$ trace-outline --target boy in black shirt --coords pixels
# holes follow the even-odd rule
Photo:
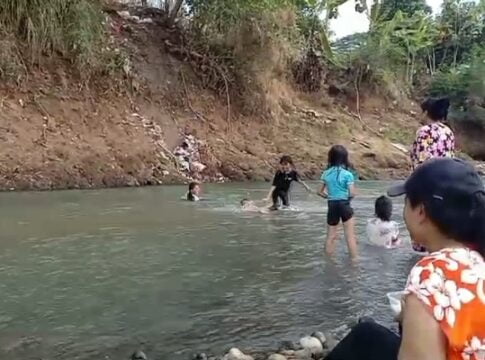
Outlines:
[[[304,186],[307,191],[311,192],[311,190],[306,183],[301,180],[300,176],[297,171],[295,171],[293,162],[290,156],[284,155],[280,160],[280,169],[276,173],[274,177],[271,189],[268,195],[267,200],[273,202],[273,207],[272,205],[271,210],[278,210],[279,206],[279,201],[280,199],[284,207],[289,207],[289,194],[291,183],[294,181],[298,182]]]

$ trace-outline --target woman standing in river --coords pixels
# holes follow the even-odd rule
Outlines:
[[[437,99],[429,98],[422,103],[421,107],[427,118],[426,124],[421,127],[417,132],[415,141],[414,141],[411,153],[411,159],[414,169],[427,160],[435,158],[454,157],[455,151],[455,137],[453,132],[445,123],[447,119],[450,102],[448,98],[441,98]]]
[[[455,153],[455,137],[453,132],[445,123],[447,119],[450,102],[448,98],[438,98],[440,99],[427,98],[421,105],[422,110],[426,115],[426,124],[421,127],[417,132],[415,141],[414,141],[411,153],[411,160],[414,169],[426,161],[435,158],[453,158]],[[413,250],[423,253],[427,250],[423,246],[412,241]]]

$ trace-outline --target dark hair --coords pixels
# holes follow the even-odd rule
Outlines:
[[[450,100],[445,97],[443,98],[428,98],[422,102],[421,107],[422,111],[427,113],[427,115],[430,119],[434,121],[447,120],[448,112],[450,105]]]
[[[248,202],[249,202],[249,199],[248,198],[244,198],[240,201],[240,205],[243,206]]]
[[[199,185],[197,182],[192,182],[190,183],[189,184],[189,190],[187,194],[187,200],[192,201],[196,200],[195,199],[193,192],[194,188]]]
[[[375,200],[375,215],[381,220],[386,222],[391,220],[392,213],[393,207],[392,200],[386,196],[381,196]]]
[[[293,166],[294,164],[292,158],[288,155],[283,155],[280,160],[280,163],[281,165],[288,164]]]
[[[411,191],[406,194],[412,208],[423,204],[426,214],[442,233],[459,242],[469,246],[478,251],[485,257],[485,191],[479,191],[471,195],[464,196],[462,192],[451,189],[447,192],[445,199],[430,197],[421,191]]]
[[[327,167],[330,168],[335,166],[340,167],[344,167],[345,169],[349,169],[351,168],[348,157],[349,157],[347,149],[344,146],[340,145],[335,145],[333,146],[332,146],[328,153],[328,163]]]

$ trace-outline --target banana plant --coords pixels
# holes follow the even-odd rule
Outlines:
[[[318,38],[327,57],[331,59],[333,56],[333,52],[330,43],[328,34],[329,30],[329,21],[337,16],[337,8],[349,0],[298,0],[299,5],[304,7],[311,17],[311,21],[312,23],[309,36],[310,45],[316,38]],[[325,15],[322,23],[321,16]]]

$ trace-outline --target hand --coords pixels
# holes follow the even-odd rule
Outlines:
[[[316,195],[321,197],[325,199],[329,196],[325,193],[321,193],[318,191],[316,191]]]

